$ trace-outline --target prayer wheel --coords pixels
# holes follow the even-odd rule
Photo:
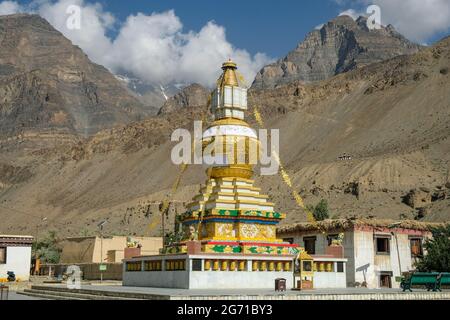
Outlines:
[[[281,262],[277,262],[276,270],[278,271],[282,271],[283,265],[283,263]]]
[[[228,269],[228,262],[227,260],[223,260],[221,263],[221,271],[227,271]]]

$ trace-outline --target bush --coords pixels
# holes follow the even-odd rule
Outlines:
[[[426,253],[418,262],[416,266],[419,271],[426,272],[450,272],[450,224],[446,225],[447,226],[437,227],[432,229],[432,233],[433,237],[425,241],[424,246]]]
[[[329,214],[329,209],[327,201],[323,199],[315,206],[310,205],[306,207],[313,215],[315,220],[320,221],[324,220],[329,218],[330,212]]]
[[[39,259],[44,263],[52,263],[54,264],[59,263],[60,259],[61,249],[57,245],[57,239],[55,231],[49,231],[46,237],[43,239],[34,243],[32,248],[34,256]]]

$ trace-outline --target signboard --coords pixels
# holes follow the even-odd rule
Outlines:
[[[101,265],[103,264],[99,265],[99,270],[102,271],[106,271],[107,269],[107,265]]]

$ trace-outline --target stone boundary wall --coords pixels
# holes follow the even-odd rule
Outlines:
[[[56,277],[61,276],[68,266],[73,265],[79,266],[83,274],[82,279],[87,280],[100,280],[100,276],[99,263],[84,263],[78,264],[75,263],[71,264],[55,264],[41,265],[39,275],[51,275]],[[103,280],[122,280],[122,273],[123,263],[102,263],[107,266],[107,270],[103,272]]]
[[[211,296],[170,296],[170,300],[305,300],[309,301],[318,300],[398,300],[450,300],[450,292],[441,292],[437,293],[433,292],[420,292],[416,293],[412,292],[413,293],[379,293],[357,294],[310,294],[288,295],[244,295]]]

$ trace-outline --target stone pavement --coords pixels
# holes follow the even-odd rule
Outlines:
[[[215,290],[209,289],[194,289],[190,290],[184,289],[155,288],[141,287],[128,287],[117,285],[82,285],[78,293],[111,296],[113,295],[125,298],[183,300],[418,300],[423,300],[450,299],[450,291],[447,290],[441,293],[437,292],[428,292],[425,290],[415,289],[412,293],[408,292],[403,292],[399,289],[376,289],[356,288],[334,289],[319,289],[303,291],[288,290],[285,292],[277,292],[272,289],[219,289]],[[51,285],[40,288],[46,290],[51,288],[77,293],[77,290],[69,290],[63,285]]]
[[[46,300],[46,299],[35,297],[34,297],[23,295],[18,294],[14,291],[10,291],[9,294],[8,300]]]

